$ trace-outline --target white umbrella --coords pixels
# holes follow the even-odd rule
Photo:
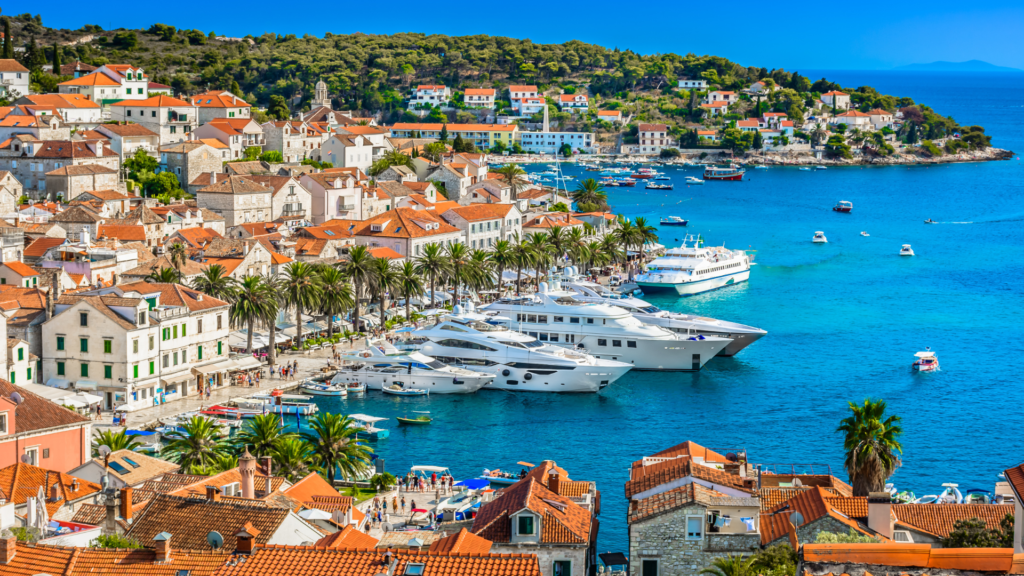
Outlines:
[[[103,398],[99,396],[90,394],[85,392],[80,392],[73,397],[73,399],[86,403],[88,405],[97,404],[102,402]]]
[[[424,316],[437,316],[450,313],[449,311],[444,309],[432,309],[426,310],[419,313]]]
[[[331,514],[319,509],[307,509],[299,512],[299,516],[307,520],[329,520],[332,518]]]
[[[58,399],[57,403],[63,406],[69,406],[75,408],[86,408],[89,404],[80,400],[72,396],[68,396]]]
[[[49,524],[48,511],[46,507],[47,502],[44,489],[41,485],[38,490],[37,499],[38,499],[37,510],[37,515],[38,517],[36,526],[42,529]]]

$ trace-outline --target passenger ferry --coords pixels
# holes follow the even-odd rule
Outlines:
[[[704,180],[742,181],[745,170],[735,165],[731,165],[727,167],[706,166],[703,176]]]
[[[663,257],[656,258],[648,266],[647,271],[636,277],[636,283],[646,292],[653,292],[674,290],[678,295],[692,295],[701,293],[748,280],[752,256],[741,250],[730,250],[723,247],[705,247],[703,239],[700,235],[696,239],[691,235],[687,235],[681,247],[669,249]]]

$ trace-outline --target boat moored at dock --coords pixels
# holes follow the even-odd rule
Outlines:
[[[731,181],[742,181],[745,171],[742,167],[731,165],[727,167],[709,166],[705,168],[703,175],[704,180]]]
[[[731,250],[724,247],[705,247],[702,237],[695,238],[688,234],[680,247],[667,250],[664,256],[655,259],[647,266],[647,270],[636,277],[636,283],[644,292],[673,291],[680,295],[693,295],[742,282],[748,281],[752,256],[741,250]]]
[[[449,365],[418,351],[402,351],[385,341],[378,341],[368,345],[365,349],[343,354],[342,359],[346,362],[332,380],[332,383],[345,384],[355,382],[396,395],[416,395],[389,388],[392,384],[400,383],[402,388],[425,390],[437,394],[459,394],[475,392],[494,380],[494,374]]]

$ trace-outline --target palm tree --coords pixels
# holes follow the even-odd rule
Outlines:
[[[294,482],[306,476],[316,468],[313,464],[315,457],[309,444],[300,438],[294,437],[285,439],[277,443],[271,455],[275,466],[275,474]]]
[[[320,283],[323,293],[320,302],[320,313],[328,316],[328,338],[334,337],[334,317],[343,313],[354,305],[353,295],[350,285],[342,271],[332,266],[319,266],[317,272],[320,278]]]
[[[511,249],[513,257],[513,261],[516,267],[517,274],[516,287],[516,294],[520,295],[520,286],[523,269],[531,265],[533,261],[533,247],[525,238],[521,239],[517,232]]]
[[[459,302],[460,298],[460,287],[463,274],[463,269],[470,263],[470,253],[465,244],[456,242],[450,242],[445,247],[445,254],[447,259],[450,264],[450,272],[454,285],[455,303]]]
[[[592,178],[588,178],[579,182],[576,189],[572,194],[572,199],[577,205],[582,204],[596,204],[602,207],[607,207],[607,194],[601,184],[596,180]]]
[[[585,260],[589,253],[587,234],[582,228],[574,227],[566,234],[565,243],[565,250],[570,256],[574,266]]]
[[[177,272],[180,283],[181,274],[181,270],[187,259],[187,252],[184,244],[175,241],[168,250],[170,262]]]
[[[411,320],[411,298],[422,294],[424,290],[422,279],[412,262],[405,261],[397,271],[396,284],[405,299],[406,318]]]
[[[490,252],[482,249],[472,250],[470,256],[470,260],[464,275],[467,288],[478,291],[490,289],[494,285],[493,274],[495,269],[490,257]]]
[[[196,475],[206,476],[210,476],[239,467],[238,456],[233,454],[224,454],[215,458],[208,464],[204,466],[194,468],[192,472]]]
[[[756,558],[752,556],[745,558],[741,555],[734,555],[730,554],[724,557],[715,558],[710,566],[700,570],[700,574],[708,574],[712,576],[754,576],[757,572],[752,566]]]
[[[249,449],[252,455],[258,458],[266,456],[271,456],[274,449],[279,442],[285,439],[295,437],[295,434],[284,432],[280,415],[272,414],[257,415],[251,419],[246,421],[242,429],[238,431],[233,440],[238,450]]]
[[[550,243],[548,234],[538,232],[527,235],[527,241],[530,246],[531,260],[535,270],[535,285],[538,290],[542,271],[547,271],[553,262],[552,247]]]
[[[646,218],[638,216],[635,220],[636,236],[638,248],[638,252],[642,261],[644,258],[643,246],[649,243],[656,243],[659,239],[656,233],[657,229],[647,223]]]
[[[236,281],[232,278],[225,275],[225,268],[218,264],[213,264],[204,270],[200,275],[193,279],[192,284],[192,288],[210,296],[222,300],[229,300],[233,298]]]
[[[358,427],[355,421],[347,416],[333,413],[321,412],[308,422],[311,432],[302,432],[302,437],[306,441],[317,458],[321,467],[327,475],[330,483],[334,483],[336,471],[340,471],[344,477],[354,477],[364,471],[369,464],[373,450],[369,446],[357,442]]]
[[[627,252],[631,246],[637,243],[638,236],[638,229],[628,220],[624,220],[618,229],[613,232],[615,238],[622,247],[623,251]]]
[[[178,283],[179,279],[179,275],[177,271],[172,268],[164,267],[158,271],[154,270],[144,279],[148,282],[155,283]]]
[[[278,319],[282,308],[286,305],[284,299],[282,279],[276,274],[272,274],[268,272],[261,277],[270,297],[267,300],[267,309],[268,315],[265,320],[269,333],[269,342],[268,361],[271,366],[276,365],[277,342],[276,337]]]
[[[429,243],[423,247],[423,255],[418,258],[416,262],[416,270],[419,274],[428,276],[430,280],[431,298],[431,308],[436,307],[436,279],[444,276],[449,268],[450,264],[445,256],[441,245],[434,243]]]
[[[560,264],[564,262],[564,258],[568,241],[567,234],[562,227],[553,227],[547,234],[547,242],[553,255],[553,259],[556,266],[560,266]]]
[[[288,306],[294,307],[297,333],[296,341],[300,349],[302,345],[302,326],[301,315],[304,310],[313,310],[317,308],[322,293],[319,281],[319,277],[315,272],[312,266],[304,262],[293,262],[285,268],[285,277],[282,283],[284,300]]]
[[[386,298],[388,291],[397,286],[397,282],[398,274],[391,260],[387,258],[375,258],[372,263],[371,268],[373,273],[371,277],[371,284],[373,292],[377,297],[380,308],[380,321],[382,328],[385,324],[386,319],[385,312],[385,308]]]
[[[115,432],[108,430],[104,430],[92,439],[92,452],[94,456],[99,456],[99,446],[107,446],[113,452],[121,450],[133,450],[143,445],[135,439],[138,437],[134,435],[128,436],[125,429]]]
[[[874,401],[866,398],[862,406],[849,402],[852,415],[842,420],[836,431],[844,434],[844,449],[846,453],[845,467],[853,488],[853,496],[867,496],[869,493],[883,491],[886,481],[901,464],[902,447],[898,439],[903,431],[900,425],[901,418],[895,414],[884,419],[887,402],[882,400]]]
[[[251,354],[253,349],[253,341],[255,324],[266,320],[271,315],[268,303],[272,296],[259,276],[245,276],[238,285],[229,313],[233,326],[245,326],[248,332],[247,341],[247,352]]]
[[[826,129],[823,124],[817,123],[810,133],[811,140],[813,145],[818,145],[827,138],[828,133]]]
[[[161,456],[181,466],[181,473],[191,474],[193,470],[206,467],[214,463],[219,457],[228,453],[229,447],[229,441],[222,436],[219,429],[219,425],[216,421],[199,416],[194,416],[181,425],[185,434],[172,436],[161,452]]]
[[[499,292],[503,283],[503,274],[505,270],[515,265],[515,256],[514,256],[511,242],[507,240],[498,240],[494,245],[490,253],[489,257],[496,271]]]
[[[373,257],[366,246],[355,246],[349,250],[349,261],[342,265],[343,272],[352,280],[354,287],[354,301],[353,324],[354,330],[359,331],[359,301],[363,294],[363,287],[370,280],[372,273]]]
[[[624,253],[619,246],[619,240],[615,234],[608,234],[601,238],[599,252],[608,256],[608,263],[617,261],[624,257]]]
[[[492,171],[501,175],[505,181],[510,187],[511,200],[518,200],[518,195],[529,183],[525,176],[526,172],[516,164],[510,163]]]

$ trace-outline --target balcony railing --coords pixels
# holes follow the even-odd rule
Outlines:
[[[305,216],[305,210],[300,208],[301,209],[287,209],[287,208],[282,211],[282,217],[286,218],[295,217],[301,217]]]
[[[341,210],[344,211],[350,211],[355,209],[357,207],[353,204],[347,204],[341,206]]]
[[[155,308],[149,311],[150,317],[158,321],[187,316],[188,314],[188,308],[183,306],[181,307]]]

